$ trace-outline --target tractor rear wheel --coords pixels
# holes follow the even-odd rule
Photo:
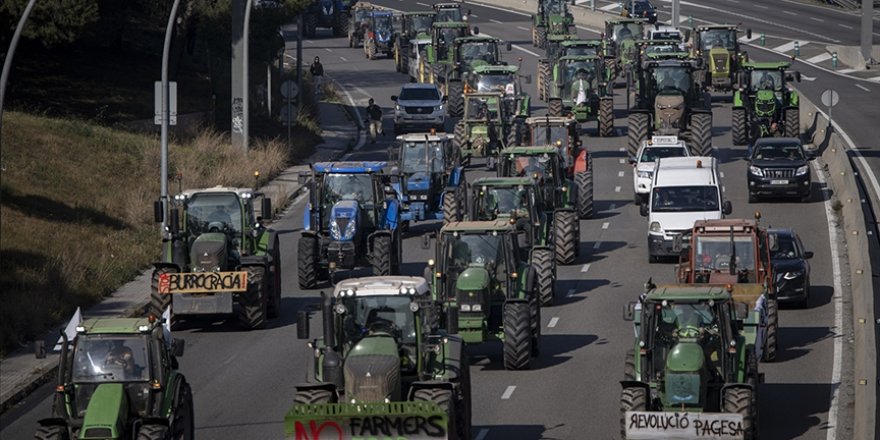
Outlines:
[[[784,113],[785,137],[791,137],[798,138],[800,134],[799,119],[799,108],[787,108]]]
[[[170,268],[161,268],[159,269],[154,269],[151,280],[151,298],[150,308],[153,315],[158,318],[164,315],[165,310],[171,307],[172,299],[171,294],[159,294],[159,282],[161,275],[173,273],[177,272]]]
[[[551,251],[546,249],[537,249],[532,252],[531,266],[535,267],[536,273],[536,283],[541,306],[548,306],[552,304],[554,299],[554,287],[555,277],[553,263],[553,255]]]
[[[174,432],[173,440],[193,440],[194,436],[194,415],[192,391],[190,385],[184,382],[181,387],[181,391],[178,397],[178,401],[176,405],[173,428]]]
[[[613,98],[608,98],[606,99],[600,99],[600,102],[598,118],[598,129],[600,137],[609,137],[614,135],[614,123]]]
[[[374,41],[367,41],[369,42],[365,42],[365,53],[366,57],[370,60],[374,59],[377,51],[376,46]]]
[[[634,349],[628,349],[625,356],[624,375],[624,381],[632,381],[636,380],[636,375],[635,356]]]
[[[443,194],[443,204],[442,208],[443,216],[443,223],[444,225],[452,222],[461,221],[461,207],[455,192],[449,191]]]
[[[448,84],[448,109],[450,116],[457,117],[462,117],[464,109],[463,88],[463,83],[459,81],[453,81]]]
[[[562,116],[564,108],[563,107],[563,103],[561,99],[557,98],[549,98],[548,105],[548,111],[550,115],[555,117]]]
[[[546,38],[547,34],[545,26],[536,26],[536,33],[537,47],[543,50],[546,46]]]
[[[310,236],[303,236],[299,238],[298,247],[298,272],[299,286],[304,289],[310,289],[316,287],[317,283],[317,271],[318,247],[317,238]]]
[[[463,435],[464,423],[460,420],[462,415],[457,407],[452,390],[435,388],[423,388],[415,391],[413,395],[413,401],[425,401],[434,403],[447,413],[448,425],[447,432],[450,439],[467,439]]]
[[[594,210],[593,195],[593,178],[592,169],[584,172],[579,172],[575,174],[575,183],[577,190],[577,196],[576,205],[578,217],[581,219],[588,219],[593,217]]]
[[[729,388],[724,391],[722,406],[722,412],[742,415],[742,426],[745,439],[750,440],[755,437],[756,429],[754,422],[755,408],[753,408],[753,390],[746,388]]]
[[[34,436],[35,440],[68,440],[68,433],[66,428],[63,426],[52,425],[54,426],[40,426],[37,430]]]
[[[281,298],[282,294],[281,275],[280,244],[279,240],[276,235],[270,255],[272,259],[272,263],[269,267],[270,294],[268,308],[268,318],[276,318],[280,315],[281,307]]]
[[[371,258],[373,273],[374,276],[386,276],[391,275],[391,261],[392,241],[390,236],[386,235],[380,235],[375,238],[373,242],[372,253]]]
[[[577,222],[579,221],[574,212],[568,211],[557,211],[554,215],[554,238],[555,256],[557,264],[561,264],[566,265],[571,264],[575,261],[577,249],[579,245],[578,227]]]
[[[294,404],[297,405],[319,404],[332,403],[333,399],[332,391],[324,389],[310,389],[308,390],[297,390],[294,399]]]
[[[691,115],[690,127],[691,135],[691,147],[695,155],[700,156],[707,156],[712,154],[712,117],[711,113],[695,113]]]
[[[453,147],[458,153],[461,157],[461,150],[465,147],[467,139],[467,127],[463,121],[458,121],[454,127],[453,138]],[[470,156],[462,157],[462,165],[466,166],[470,164]]]
[[[532,352],[533,337],[532,332],[532,320],[529,302],[508,302],[503,305],[503,330],[504,334],[503,349],[503,361],[505,369],[512,370],[519,370],[528,369]]]
[[[250,330],[264,327],[267,314],[267,305],[268,301],[267,294],[267,283],[265,279],[265,267],[251,266],[246,268],[248,275],[247,286],[247,290],[239,296],[239,302],[240,306],[239,317],[240,325],[245,329]]]
[[[775,361],[777,353],[777,341],[778,319],[778,305],[776,300],[767,300],[767,318],[768,320],[766,334],[766,343],[763,355],[763,361],[767,362],[771,362]]]
[[[402,48],[399,55],[400,59],[401,67],[401,72],[409,76],[409,58],[408,51]]]
[[[630,156],[635,156],[637,153],[642,141],[648,137],[649,125],[649,115],[645,113],[634,113],[630,112],[628,119],[628,147]]]
[[[732,111],[731,128],[732,140],[734,145],[743,145],[747,143],[746,122],[746,112],[744,108],[734,108]]]
[[[621,431],[621,438],[626,438],[626,411],[645,411],[647,408],[647,404],[648,398],[646,389],[641,387],[625,387],[621,393],[620,409]]]
[[[547,102],[550,98],[549,90],[551,81],[551,74],[549,61],[539,61],[538,70],[538,77],[537,88],[540,101],[541,100]]]
[[[165,426],[153,424],[147,424],[141,426],[137,434],[137,440],[169,440],[169,435],[168,428]]]

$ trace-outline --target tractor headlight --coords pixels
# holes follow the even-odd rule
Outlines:
[[[762,169],[756,166],[750,166],[749,168],[749,172],[753,175],[763,177],[763,173]]]
[[[799,167],[796,171],[796,176],[800,176],[808,174],[809,170],[809,166],[807,165],[806,165]]]
[[[471,306],[471,310],[474,312],[482,312],[482,308],[481,304],[475,304]]]
[[[460,310],[464,312],[470,312],[471,310],[471,305],[467,304],[461,304],[460,306]]]

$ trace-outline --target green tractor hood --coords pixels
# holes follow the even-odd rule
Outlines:
[[[696,406],[700,404],[702,399],[703,370],[705,361],[705,357],[703,349],[698,342],[685,340],[675,345],[669,353],[666,360],[666,369],[663,399],[664,406],[668,408],[679,408],[683,405]]]
[[[364,402],[380,402],[386,399],[393,401],[401,399],[400,362],[399,348],[395,338],[388,334],[379,333],[365,337],[355,344],[345,360],[343,370],[346,395],[346,399]]]
[[[686,341],[677,343],[667,356],[666,365],[667,372],[697,372],[701,370],[704,364],[705,360],[703,349],[697,342]]]
[[[490,281],[489,273],[484,267],[469,267],[462,272],[456,281],[456,289],[460,291],[482,291],[488,288]]]
[[[99,439],[103,440],[123,438],[124,430],[128,413],[128,404],[122,384],[117,383],[98,384],[89,401],[84,419],[82,428],[79,432],[78,440]]]
[[[730,53],[725,47],[714,47],[709,50],[709,69],[713,76],[725,76],[729,74],[731,66],[730,67],[731,61]]]

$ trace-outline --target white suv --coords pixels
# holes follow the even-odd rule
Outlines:
[[[436,85],[423,83],[408,83],[403,86],[399,95],[394,95],[390,98],[396,102],[394,116],[394,129],[397,134],[403,133],[409,130],[415,130],[426,131],[432,127],[439,131],[444,131],[446,113],[445,104],[447,98],[443,96]]]
[[[656,160],[660,158],[677,157],[685,157],[690,155],[687,145],[684,141],[675,136],[654,136],[650,139],[643,140],[640,148],[635,156],[630,158],[630,162],[633,166],[634,202],[638,204],[646,203],[650,193]]]

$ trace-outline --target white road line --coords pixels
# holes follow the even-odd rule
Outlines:
[[[624,171],[619,171],[618,176],[619,177],[624,177],[625,173]]]
[[[557,317],[553,317],[549,322],[547,327],[550,328],[554,328],[557,324],[559,320],[559,318]]]
[[[847,74],[853,72],[854,72],[858,69],[851,68],[848,68],[844,69],[840,69],[832,72],[835,72],[843,74]]]
[[[579,272],[586,273],[589,271],[591,264],[584,264]]]
[[[785,10],[784,9],[783,13],[794,16],[797,16],[798,14],[794,12]]]
[[[482,2],[476,1],[471,1],[468,3],[481,6],[486,8],[493,9],[506,12],[512,14],[528,17],[530,16],[530,14],[522,12],[508,8],[504,8],[496,6]]]
[[[723,179],[725,176],[724,172],[722,172],[724,171],[720,172],[720,177]]]
[[[523,26],[517,26],[517,30],[518,29],[525,31],[531,31],[531,29],[529,28],[527,28]]]
[[[490,429],[486,428],[482,428],[478,433],[474,440],[484,440],[488,434]]]
[[[838,26],[848,29],[854,29],[854,27],[852,26],[847,25],[838,23]]]
[[[619,4],[617,3],[613,3],[599,8],[597,8],[603,11],[611,11],[618,8],[619,6]]]
[[[626,159],[622,158],[620,158],[619,161],[620,164],[624,164],[626,163]]]
[[[810,17],[810,19],[818,22],[824,22],[824,20],[820,18],[814,17]]]
[[[805,60],[808,63],[817,63],[825,61],[832,58],[831,54],[827,52],[825,52],[818,55],[817,55]]]
[[[856,83],[855,86],[867,92],[871,92],[871,90],[865,87],[860,84]]]
[[[430,7],[432,7],[432,5],[420,2],[415,3],[421,6]]]
[[[600,34],[604,31],[597,29],[591,28],[579,25],[577,25],[576,28],[579,29],[586,31],[596,33],[596,34]]]
[[[726,191],[726,186],[723,186],[722,184],[722,192],[725,193]]]
[[[306,40],[305,39],[306,43],[310,44],[314,44],[314,41],[310,40]]]
[[[493,19],[489,19],[489,21],[495,23],[499,24],[503,24],[503,22],[499,20]]]
[[[794,49],[795,45],[795,40],[787,43],[783,44],[772,49],[773,51],[782,52],[787,52]],[[798,42],[801,48],[810,43],[808,41],[800,40],[796,42]]]
[[[525,48],[521,46],[515,44],[511,46],[516,49],[536,57],[540,58],[542,56],[541,55]]]
[[[626,148],[624,147],[620,147],[619,150],[621,152],[625,152],[626,150]]]
[[[610,224],[610,222],[604,222],[602,225],[601,229],[606,230],[609,228]]]
[[[328,48],[326,48],[324,49],[328,52],[332,52],[332,49]]]
[[[512,385],[508,386],[504,392],[501,397],[502,400],[505,400],[509,399],[517,387]]]
[[[616,186],[614,191],[617,193],[621,192],[621,188],[620,186]]]
[[[757,4],[753,6],[764,9],[769,9],[769,7],[761,5],[757,5]]]
[[[601,246],[602,242],[600,241],[596,241],[593,247],[594,250],[598,250]]]
[[[727,0],[733,3],[739,3],[739,1],[735,0]]]
[[[468,17],[478,18],[478,15],[474,14],[470,14]]]
[[[867,79],[868,81],[880,83],[880,76],[876,76],[876,77],[869,78]]]
[[[340,56],[339,58],[344,62],[348,62],[348,60],[344,57]]]

